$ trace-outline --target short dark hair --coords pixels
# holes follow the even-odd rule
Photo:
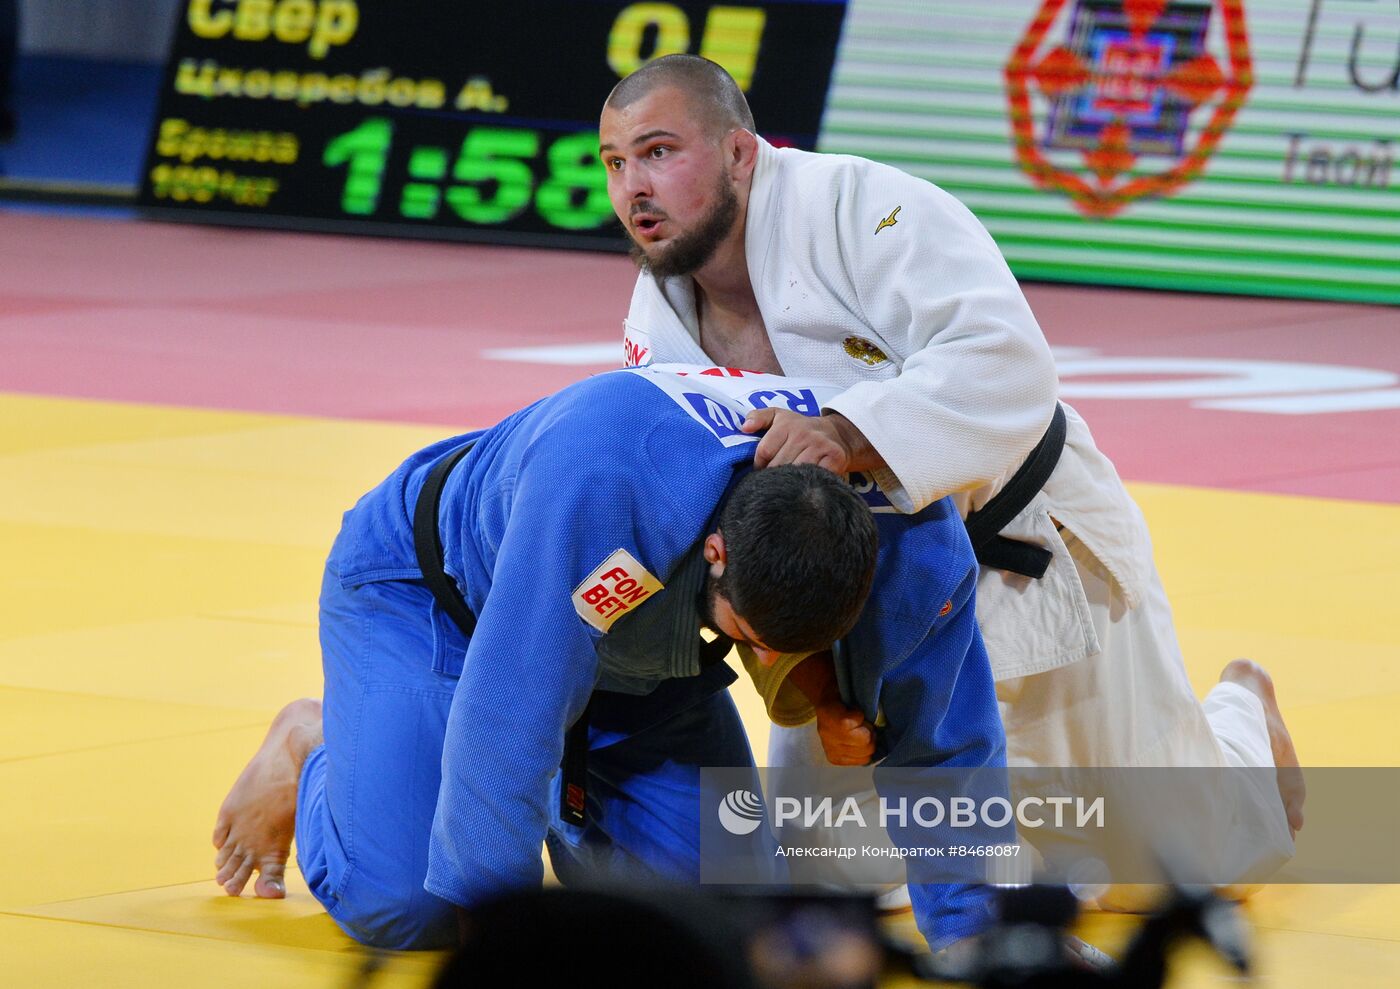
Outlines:
[[[821,651],[848,633],[857,621],[873,582],[878,545],[877,529],[870,508],[843,479],[825,469],[807,463],[754,470],[735,485],[721,510],[718,527],[726,546],[726,566],[716,585],[738,616],[748,623],[763,645],[787,653]]]
[[[621,109],[663,87],[673,87],[685,93],[708,128],[715,133],[740,128],[755,131],[755,124],[747,100],[735,81],[723,67],[710,60],[689,54],[671,54],[652,60],[622,79],[608,96],[605,105]]]

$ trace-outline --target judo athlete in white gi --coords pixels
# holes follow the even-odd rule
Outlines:
[[[870,484],[861,491],[813,465],[751,471],[757,439],[739,428],[753,408],[783,404],[816,414],[821,397],[787,378],[722,379],[699,368],[613,371],[570,386],[483,432],[446,440],[415,454],[348,512],[326,566],[320,606],[325,702],[300,701],[285,709],[220,809],[214,837],[221,886],[237,896],[257,869],[256,894],[278,898],[294,829],[299,866],[312,892],[345,931],[360,942],[392,949],[452,944],[457,931],[454,909],[542,881],[541,844],[564,883],[599,876],[618,882],[698,882],[699,822],[699,767],[753,767],[752,753],[726,687],[735,677],[721,658],[735,642],[759,665],[823,650],[848,633],[847,702],[875,721],[883,710],[888,766],[979,768],[1004,766],[1004,740],[972,600],[978,566],[952,501],[936,501],[915,515],[869,511],[887,504]],[[935,944],[973,934],[991,921],[990,893],[978,885],[911,886],[917,923]],[[560,761],[586,707],[586,770],[577,789]],[[431,586],[431,573],[444,573],[476,621],[469,637]],[[721,634],[716,648],[702,642],[702,624]],[[780,868],[770,850],[756,871]]]
[[[994,242],[966,207],[929,182],[862,158],[775,148],[757,136],[744,96],[722,68],[691,55],[655,59],[618,84],[602,110],[599,145],[611,199],[641,268],[624,326],[626,362],[699,361],[830,381],[843,387],[815,419],[772,409],[755,414],[744,429],[766,432],[755,465],[813,462],[833,470],[869,472],[899,509],[911,512],[951,495],[964,515],[987,507],[1046,434],[1057,407],[1057,376],[1045,338]],[[1230,663],[1202,705],[1188,683],[1143,517],[1079,415],[1064,405],[1066,440],[1052,474],[999,532],[1012,551],[1042,556],[1039,578],[983,565],[976,607],[995,677],[1011,767],[1278,766],[1278,777],[1251,791],[1204,785],[1182,818],[1231,822],[1233,834],[1248,834],[1250,863],[1286,861],[1303,814],[1299,765],[1266,671],[1247,660]],[[769,750],[774,765],[820,762],[823,752],[813,731],[777,728]]]

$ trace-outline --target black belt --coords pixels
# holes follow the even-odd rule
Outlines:
[[[1052,420],[1045,434],[1022,465],[1002,489],[979,510],[968,515],[965,524],[978,561],[986,566],[1038,579],[1044,575],[1052,558],[1049,550],[1033,544],[1000,536],[1001,530],[1032,501],[1051,476],[1064,447],[1067,429],[1064,408],[1057,403]]]
[[[473,635],[477,621],[457,586],[445,572],[438,523],[441,494],[448,475],[474,445],[473,440],[441,460],[430,470],[416,502],[413,522],[415,554],[426,585],[440,606],[469,639]],[[585,787],[589,721],[592,699],[567,732],[561,766],[562,773],[560,815],[566,822],[580,826],[585,823]]]

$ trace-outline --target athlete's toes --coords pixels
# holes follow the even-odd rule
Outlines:
[[[245,853],[237,843],[230,841],[221,850],[216,860],[217,872],[214,880],[221,886],[226,886],[236,874],[246,858],[250,857],[251,853]]]
[[[254,892],[258,897],[267,898],[285,898],[285,861],[279,857],[269,856],[262,861],[259,866],[259,875],[254,887]]]
[[[215,882],[222,887],[235,875],[237,863],[242,860],[231,860],[220,867],[214,878]]]
[[[256,861],[255,856],[251,851],[239,858],[231,860],[231,864],[236,864],[237,868],[230,877],[221,883],[229,896],[239,896],[252,874]]]
[[[244,833],[241,837],[234,838],[226,836],[219,848],[215,860],[215,865],[220,875],[231,875],[236,868],[243,851],[242,844],[248,837]]]
[[[231,825],[231,821],[226,817],[221,814],[217,820],[212,836],[212,840],[213,846],[217,849],[222,849],[226,841],[230,831]]]

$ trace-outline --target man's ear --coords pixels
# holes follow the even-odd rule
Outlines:
[[[717,531],[706,537],[703,549],[704,557],[707,563],[711,564],[714,576],[718,577],[722,574],[724,566],[727,561],[727,551],[722,533]],[[718,570],[713,569],[717,566]]]
[[[751,176],[756,164],[758,149],[758,142],[754,133],[742,128],[737,128],[728,135],[725,143],[726,163],[731,179],[745,183]]]

